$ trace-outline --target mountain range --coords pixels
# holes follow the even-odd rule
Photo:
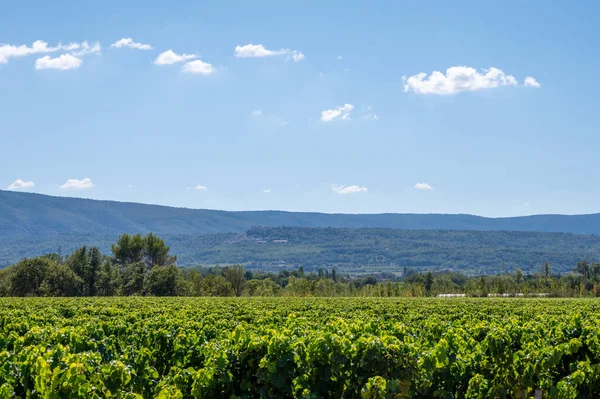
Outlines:
[[[541,215],[521,217],[491,218],[470,215],[426,214],[330,214],[275,211],[249,211],[239,212],[178,208],[143,204],[60,197],[18,192],[0,191],[0,267],[8,265],[22,258],[60,251],[67,254],[82,245],[96,245],[105,253],[109,253],[111,245],[121,233],[154,233],[160,235],[179,257],[179,264],[183,266],[241,263],[251,268],[273,271],[283,267],[305,266],[306,270],[335,267],[344,272],[361,274],[380,271],[395,273],[406,267],[440,270],[445,269],[458,270],[466,274],[494,273],[513,270],[518,267],[528,272],[536,271],[543,262],[550,262],[556,272],[569,272],[580,259],[600,261],[600,214],[582,215]]]
[[[59,234],[100,234],[109,235],[125,233],[190,234],[195,235],[245,231],[254,226],[332,227],[341,228],[363,228],[367,227],[421,230],[459,230],[557,232],[581,234],[600,234],[600,214],[578,215],[541,215],[514,217],[490,218],[464,214],[332,214],[301,212],[269,211],[228,211],[181,208],[133,203],[49,196],[38,194],[0,190],[0,238],[43,236]]]

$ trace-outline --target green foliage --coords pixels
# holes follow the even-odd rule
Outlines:
[[[18,263],[12,268],[11,279],[11,293],[15,296],[37,296],[42,295],[41,285],[46,278],[47,270],[55,263],[48,258],[42,257],[41,258],[25,259]]]
[[[235,265],[227,267],[223,270],[223,275],[230,285],[236,296],[241,296],[245,287],[246,281],[244,274],[244,270],[243,266],[239,265]]]
[[[593,398],[600,396],[600,316],[600,303],[587,299],[428,299],[204,298],[110,298],[106,299],[9,298],[0,300],[0,397],[31,398],[274,398],[532,398],[537,390],[545,398]]]
[[[60,297],[61,296],[81,296],[85,288],[83,279],[76,274],[68,265],[64,264],[52,263],[46,271],[44,279],[39,289],[41,295],[46,296]]]
[[[151,233],[149,233],[144,239],[144,253],[146,260],[147,264],[151,266],[166,266],[174,264],[178,258],[175,256],[171,256],[169,253],[170,248],[166,246],[164,240],[158,237]]]
[[[119,268],[109,262],[103,262],[98,271],[94,284],[95,295],[102,296],[115,296],[121,293],[122,280]]]
[[[223,276],[211,274],[205,277],[200,276],[191,281],[192,286],[190,294],[193,296],[235,296],[235,293],[231,285]]]
[[[401,272],[404,267],[435,271],[449,269],[468,274],[498,274],[503,263],[506,273],[519,268],[525,273],[540,272],[545,261],[550,263],[554,273],[568,273],[579,260],[587,259],[591,262],[600,261],[600,237],[591,235],[503,231],[465,231],[372,229],[292,228],[254,228],[243,234],[236,233],[198,236],[190,235],[162,235],[172,252],[178,254],[178,264],[188,266],[242,263],[246,270],[278,271],[282,269],[303,267],[306,274],[319,268],[336,268],[337,274],[367,274],[373,272]],[[74,251],[82,244],[97,246],[102,252],[108,252],[118,236],[76,235],[38,236],[18,239],[0,240],[0,267],[25,256],[36,256],[55,251],[60,246],[66,251]],[[129,241],[125,248],[135,240],[137,249],[125,251],[119,249],[115,257],[122,265],[141,258],[146,263],[143,237],[128,236]]]
[[[145,264],[139,262],[125,265],[122,269],[122,292],[124,296],[138,295],[142,294],[144,286],[144,282],[146,270]]]
[[[125,265],[128,264],[141,263],[144,257],[144,250],[145,244],[144,240],[140,234],[138,234],[131,236],[127,234],[123,234],[119,236],[116,244],[111,245],[113,257],[117,263]]]
[[[172,264],[168,266],[154,266],[144,277],[144,293],[153,296],[178,296],[187,294],[187,290],[181,272],[175,265]]]

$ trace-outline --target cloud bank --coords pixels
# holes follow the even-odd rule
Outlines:
[[[479,73],[475,68],[463,66],[455,66],[447,69],[445,74],[439,71],[432,72],[429,76],[425,73],[421,73],[408,77],[403,77],[405,92],[413,92],[419,94],[447,95],[454,94],[461,92],[495,88],[503,86],[517,86],[518,84],[515,78],[511,75],[505,74],[502,70],[492,67],[488,69],[482,69]]]
[[[15,191],[33,188],[35,185],[33,181],[26,181],[19,179],[17,179],[7,187],[7,190]]]
[[[136,42],[131,38],[123,38],[110,45],[111,48],[128,48],[140,50],[152,50],[152,46],[148,44],[144,44]]]
[[[65,190],[69,190],[74,189],[74,190],[85,189],[90,189],[94,187],[94,185],[91,180],[90,178],[85,178],[80,180],[78,179],[69,179],[62,185],[58,188]]]
[[[335,184],[337,185],[332,185],[332,191],[342,195],[353,194],[362,192],[366,192],[369,190],[365,187],[361,187],[356,185],[347,186],[341,185],[339,185]]]
[[[253,45],[255,44],[246,44],[248,45],[241,46],[239,45],[235,47],[235,56],[239,58],[257,58],[277,56],[287,55],[288,59],[292,59],[296,62],[304,60],[306,58],[304,54],[297,50],[284,49],[276,50],[270,50],[266,48],[261,44]]]
[[[321,112],[321,120],[325,122],[329,122],[337,119],[341,119],[345,120],[350,119],[350,114],[354,107],[352,104],[346,104],[336,107],[335,109],[331,109],[325,110]]]

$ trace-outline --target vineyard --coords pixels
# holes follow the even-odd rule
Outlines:
[[[596,398],[600,396],[600,303],[593,300],[525,299],[413,299],[195,298],[21,299],[0,299],[0,398],[265,398]]]

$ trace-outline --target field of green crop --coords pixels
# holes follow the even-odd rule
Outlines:
[[[545,398],[600,398],[600,302],[592,300],[528,299],[399,299],[206,298],[21,299],[0,299],[0,397],[57,398],[288,398],[527,398],[541,395]]]

